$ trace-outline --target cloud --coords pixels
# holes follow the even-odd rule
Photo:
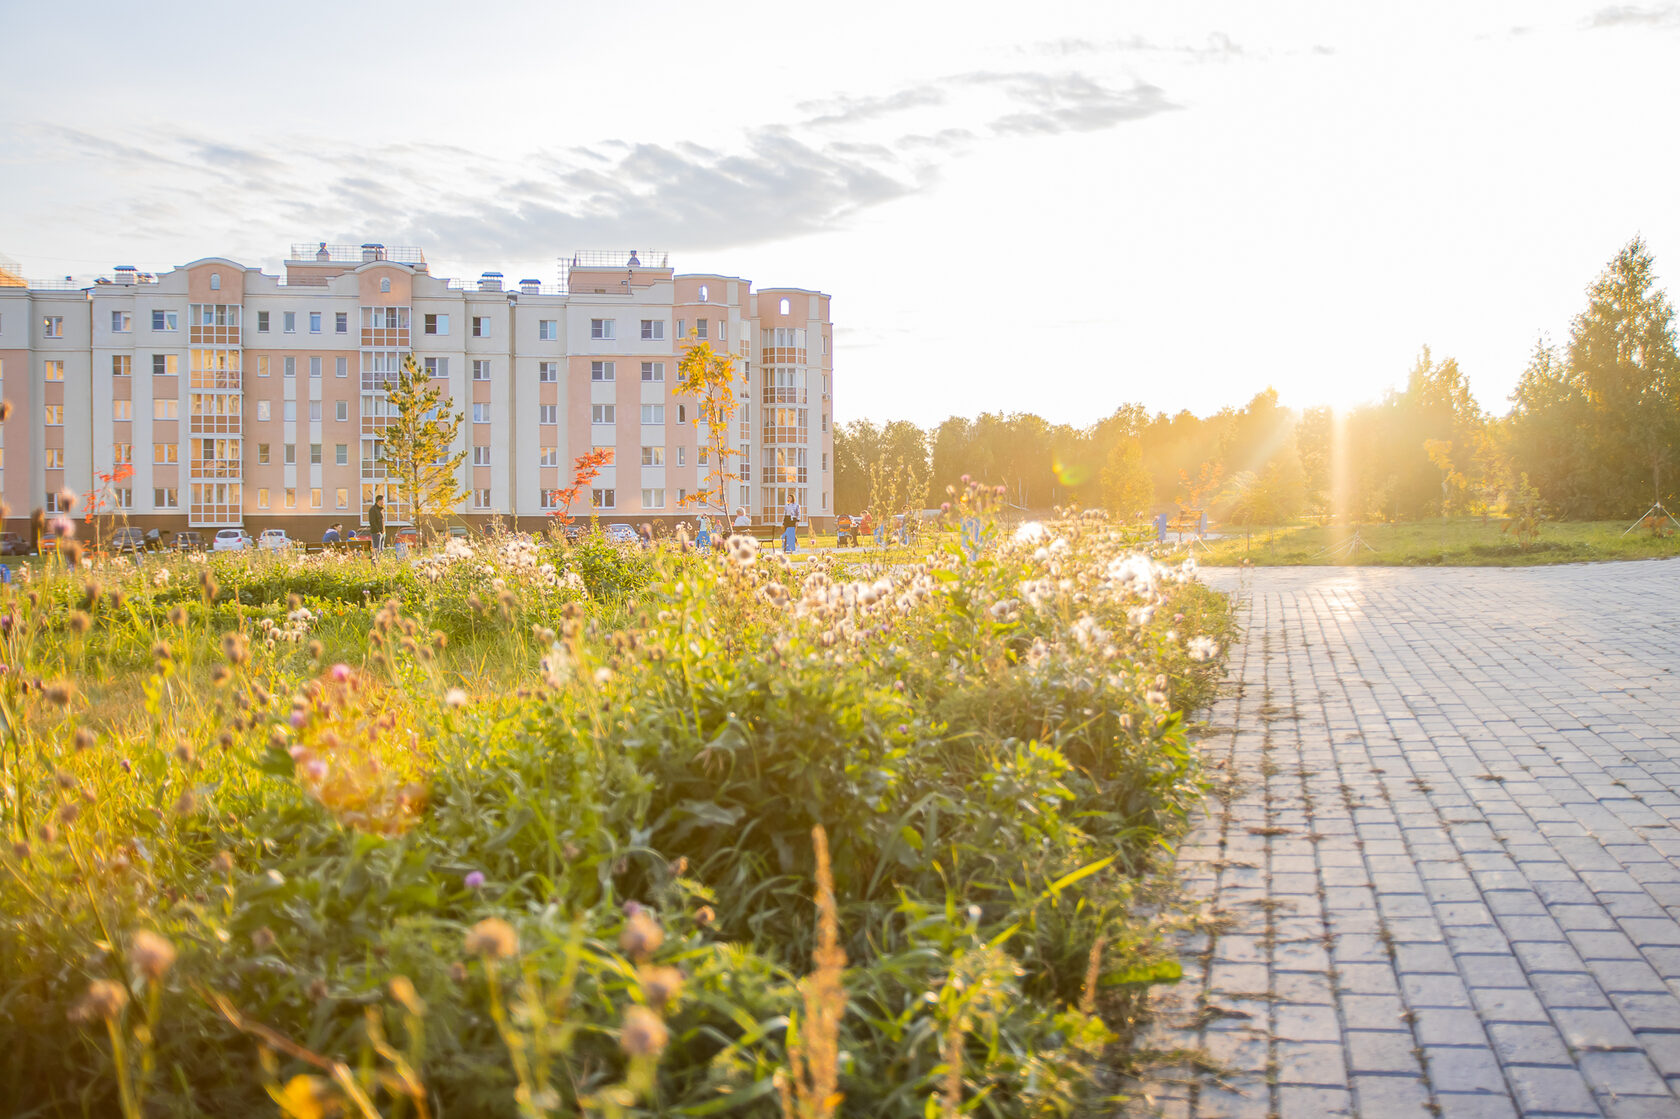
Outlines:
[[[1626,5],[1614,5],[1597,9],[1590,18],[1589,27],[1600,28],[1623,26],[1680,26],[1680,4],[1664,4],[1648,8]]]
[[[190,225],[197,236],[245,245],[269,236],[281,244],[340,231],[438,248],[454,260],[535,259],[582,246],[631,240],[680,250],[737,247],[844,228],[856,215],[929,189],[945,162],[985,143],[1101,130],[1175,108],[1159,88],[1139,81],[1117,87],[1077,70],[1051,73],[1021,70],[950,75],[879,94],[845,95],[799,105],[793,120],[750,127],[729,145],[617,140],[498,156],[449,144],[413,142],[368,145],[300,136],[262,142],[162,128],[126,130],[119,137],[43,123],[35,130],[38,143],[53,150],[67,175],[82,176],[90,165],[123,170],[122,188],[103,205],[100,227],[176,231]],[[37,202],[43,222],[64,222],[66,205],[41,186]]]

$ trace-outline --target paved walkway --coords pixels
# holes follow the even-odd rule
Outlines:
[[[1680,560],[1529,569],[1274,569],[1206,571],[1210,584],[1235,592],[1246,641],[1235,650],[1204,748],[1223,789],[1179,853],[1190,891],[1207,902],[1206,926],[1184,938],[1185,982],[1156,992],[1158,1018],[1146,1045],[1171,1053],[1134,1114],[1209,1117],[1680,1116]]]

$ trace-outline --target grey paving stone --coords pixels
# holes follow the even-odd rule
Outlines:
[[[1421,1074],[1422,1064],[1413,1035],[1407,1030],[1349,1030],[1345,1036],[1347,1051],[1347,1067],[1355,1074],[1369,1073],[1382,1074]]]
[[[1601,1112],[1583,1076],[1573,1067],[1541,1067],[1513,1065],[1504,1069],[1516,1102],[1525,1113],[1551,1112],[1574,1115],[1597,1115]]]

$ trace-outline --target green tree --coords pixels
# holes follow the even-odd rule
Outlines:
[[[1141,441],[1135,436],[1120,439],[1113,443],[1101,475],[1103,504],[1111,515],[1127,521],[1147,516],[1152,511],[1155,499],[1154,482],[1144,467]]]
[[[701,488],[688,498],[686,502],[728,516],[727,483],[739,477],[729,469],[729,458],[740,453],[727,445],[728,425],[738,409],[734,389],[733,360],[731,354],[715,352],[707,341],[685,342],[685,350],[678,365],[673,394],[690,394],[696,399],[693,422],[696,428],[704,427],[708,455]]]
[[[464,413],[450,414],[443,393],[419,367],[412,354],[405,356],[398,376],[387,390],[387,401],[395,416],[380,431],[379,461],[384,465],[387,477],[395,481],[399,491],[389,499],[399,510],[406,509],[414,524],[422,525],[429,519],[441,519],[456,509],[467,496],[459,481],[467,449],[453,450],[464,420]]]

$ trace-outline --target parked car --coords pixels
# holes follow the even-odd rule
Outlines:
[[[254,542],[249,533],[242,528],[226,528],[218,531],[212,543],[213,550],[218,552],[227,551],[243,551],[253,546]]]
[[[858,520],[849,514],[839,514],[835,519],[836,535],[836,544],[841,547],[858,545]]]
[[[608,541],[616,543],[639,543],[640,537],[636,530],[630,524],[620,522],[609,524],[605,527],[603,534]]]
[[[172,547],[177,551],[186,552],[202,551],[204,547],[202,534],[196,531],[186,530],[176,532]]]
[[[261,549],[278,552],[289,550],[294,545],[284,529],[276,528],[269,528],[263,530],[257,539],[256,546]]]
[[[137,552],[144,550],[146,543],[146,534],[144,530],[134,527],[124,527],[116,530],[109,539],[107,545],[109,550],[116,553]]]
[[[31,550],[29,540],[19,533],[13,532],[0,532],[0,555],[19,556],[28,555]]]

